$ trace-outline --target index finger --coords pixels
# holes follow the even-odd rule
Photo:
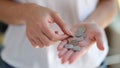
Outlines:
[[[43,24],[42,26],[44,27],[41,29],[42,31],[50,40],[55,41],[62,40],[68,37],[68,35],[62,34],[64,35],[56,34],[54,30],[52,30],[48,24]]]
[[[73,53],[68,61],[69,61],[69,64],[71,64],[75,61],[79,59],[86,54],[90,47],[92,46],[93,42],[94,41],[90,41],[90,40],[86,38],[83,42],[85,43],[83,44],[84,43],[79,43],[79,46],[81,46],[81,50]]]
[[[65,34],[72,35],[72,33],[65,23],[60,15],[60,14],[54,12],[52,15],[53,18],[55,23],[60,27]]]

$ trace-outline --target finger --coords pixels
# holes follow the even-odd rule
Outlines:
[[[78,52],[74,52],[69,59],[69,64],[71,64],[82,57],[86,52],[88,50],[84,48],[85,49],[82,49]]]
[[[84,56],[92,45],[93,41],[89,40],[91,39],[86,38],[84,42],[83,40],[84,43],[79,43],[79,46],[84,46],[80,48],[82,49],[81,50],[77,52],[74,52],[74,55],[73,53],[69,60],[69,64],[71,64],[82,57],[83,56]]]
[[[43,25],[44,28],[42,28],[42,31],[50,40],[55,41],[62,40],[68,37],[69,36],[64,34],[62,35],[56,34],[55,31],[54,31],[51,29],[50,28],[48,25]]]
[[[38,46],[39,44],[39,47],[43,48],[44,46],[43,42],[42,42],[40,37],[39,39],[39,33],[41,33],[41,31],[40,30],[36,30],[30,29],[32,30],[28,32],[28,34],[33,40],[34,38],[34,42],[35,41]]]
[[[103,51],[104,49],[103,38],[102,40],[103,37],[101,33],[97,34],[96,34],[95,38],[97,43],[97,47],[101,50]]]
[[[40,39],[39,36],[37,36],[39,33],[36,33],[37,31],[32,31],[33,33],[30,33],[32,38],[34,38],[34,40],[38,46],[39,45],[39,47],[43,48],[44,47],[44,45]],[[34,33],[34,34],[33,34]]]
[[[61,55],[62,61],[62,63],[68,62],[67,61],[71,56],[74,52],[72,51],[68,51],[64,54],[63,55],[62,57]],[[79,42],[79,46],[82,47],[88,46],[87,45],[91,42],[87,39],[89,38],[87,38],[81,42]]]
[[[43,43],[45,46],[49,46],[54,43],[55,43],[55,41],[51,41],[44,33],[40,33],[39,37],[42,39]]]
[[[63,48],[59,53],[58,55],[60,59],[68,50],[69,49]]]
[[[38,44],[40,44],[41,49],[42,48],[46,46],[48,46],[54,42],[50,41],[48,37],[40,30],[35,30],[37,31],[32,31],[34,32],[33,36],[35,37]]]
[[[71,56],[74,52],[71,50],[67,51],[62,57],[62,64],[66,63]]]
[[[52,16],[55,22],[62,30],[65,34],[72,35],[72,33],[65,23],[64,22],[61,17],[58,13],[53,13],[53,15]]]
[[[30,42],[35,48],[39,48],[40,45],[38,43],[35,38],[31,35],[29,34],[31,33],[27,33],[28,38]]]
[[[43,48],[45,46],[39,37],[35,37],[35,39],[36,43],[40,46],[39,47]]]
[[[33,39],[29,39],[31,43],[35,48],[39,48],[39,45],[35,44],[35,41]]]
[[[56,34],[58,34],[58,31],[55,31]]]
[[[92,44],[93,40],[92,42],[89,38],[85,38],[84,40],[78,43],[78,44],[80,47],[84,47]]]
[[[62,50],[64,46],[67,42],[65,39],[64,41],[60,41],[62,42],[58,45],[57,49],[58,51]]]
[[[58,31],[55,31],[55,34],[59,36],[58,40],[59,38],[59,40],[63,40],[69,37],[68,35],[64,34],[60,36],[59,35]],[[60,37],[62,36],[63,36],[65,37]]]
[[[34,40],[34,39],[29,38],[30,43],[36,48],[39,48],[39,45],[36,44]]]
[[[61,35],[57,34],[56,35],[56,39],[59,40],[64,40],[69,37],[68,35],[64,34]]]

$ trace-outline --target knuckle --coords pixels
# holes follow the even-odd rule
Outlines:
[[[47,41],[46,44],[47,45],[49,46],[51,43],[50,41]]]
[[[40,44],[39,47],[41,48],[45,47],[44,46]]]
[[[53,37],[52,36],[51,41],[54,41],[56,39]]]
[[[63,23],[63,27],[66,28],[67,28],[67,24]]]
[[[52,13],[53,17],[57,17],[58,18],[59,17],[60,19],[61,15],[57,12],[54,12]]]
[[[55,35],[54,37],[53,35],[50,40],[53,41],[57,40],[56,39]]]
[[[54,12],[54,15],[59,16],[61,15],[57,12]]]

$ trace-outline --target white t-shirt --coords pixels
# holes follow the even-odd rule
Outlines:
[[[108,50],[108,47],[105,34],[104,35],[104,39],[105,51],[101,52],[101,51],[97,49],[96,44],[93,45],[85,56],[84,56],[79,60],[73,64],[69,65],[70,64],[61,64],[61,62],[59,58],[58,57],[57,51],[57,47],[59,43],[59,42],[54,45],[50,46],[52,47],[42,48],[38,48],[40,49],[33,48],[33,47],[27,38],[25,32],[25,25],[17,26],[10,25],[6,33],[5,40],[5,48],[2,52],[2,59],[8,63],[18,68],[95,68],[100,65],[100,64],[104,59],[107,54]],[[22,3],[36,3],[36,4],[51,8],[52,9],[56,11],[61,14],[62,18],[64,19],[69,26],[70,28],[73,24],[78,23],[81,21],[84,21],[95,9],[97,5],[98,1],[99,0],[17,0],[17,2]],[[53,27],[58,29],[54,24]]]

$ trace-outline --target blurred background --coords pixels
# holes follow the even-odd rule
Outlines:
[[[108,68],[120,68],[120,0],[118,0],[117,4],[118,2],[118,10],[117,14],[114,19],[112,23],[113,24],[111,24],[105,29],[107,36],[110,49],[109,52],[108,56],[106,57],[105,64],[106,64]],[[3,43],[5,31],[6,31],[8,26],[6,24],[2,24],[4,23],[0,21],[0,50],[4,47]],[[0,65],[2,65],[2,62],[0,62]]]

